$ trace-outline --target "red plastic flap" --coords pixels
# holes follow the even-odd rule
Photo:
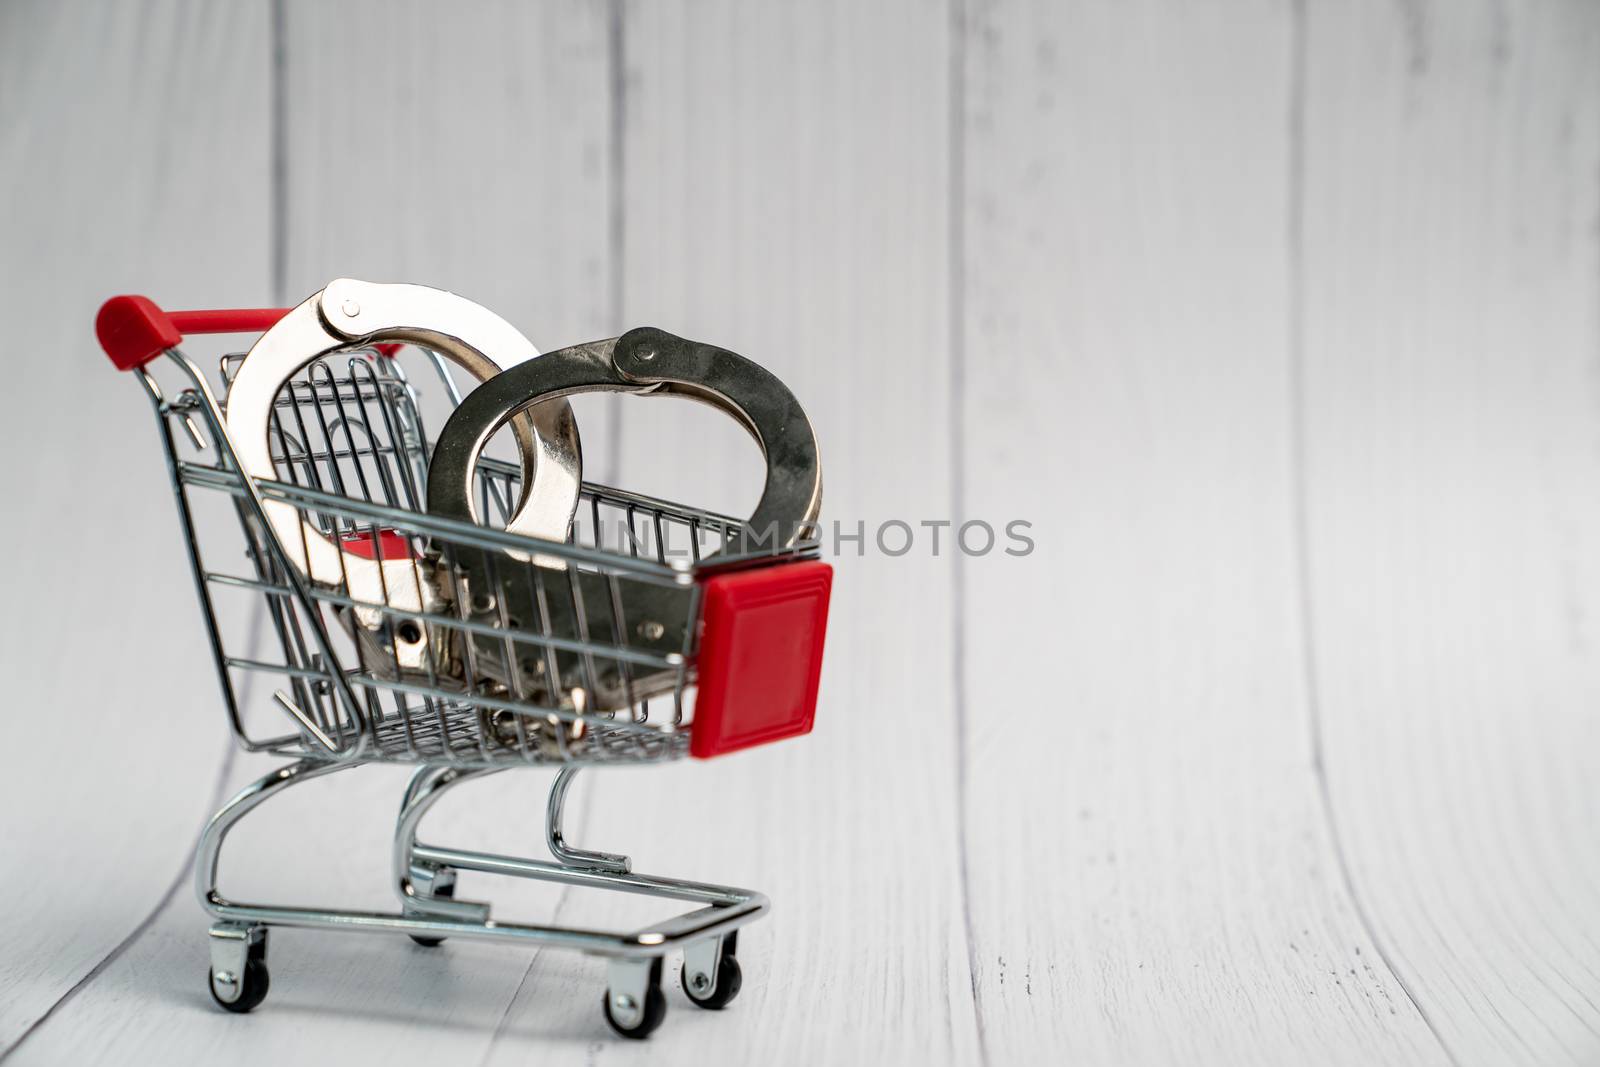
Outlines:
[[[146,297],[135,295],[123,295],[110,298],[101,308],[96,319],[96,337],[117,369],[127,371],[141,367],[181,341],[182,335],[166,313]]]
[[[367,559],[375,559],[377,550],[381,550],[383,560],[413,559],[417,554],[413,551],[410,539],[396,530],[381,530],[377,536],[376,551],[374,545],[374,534],[364,533],[346,535],[341,540],[341,547],[352,555]]]
[[[690,755],[706,758],[812,731],[823,653],[833,568],[824,562],[800,562],[712,577],[702,583],[703,608],[698,667],[699,683],[691,734]]]

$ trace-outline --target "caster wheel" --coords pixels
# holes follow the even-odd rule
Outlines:
[[[721,1010],[734,1000],[742,987],[742,972],[735,955],[737,932],[727,937],[718,966],[718,976],[715,990],[708,996],[697,995],[686,961],[680,973],[683,990],[690,1001],[699,1007],[710,1010]]]
[[[446,939],[442,937],[435,937],[412,934],[410,937],[417,945],[430,948],[440,946]],[[435,890],[432,895],[436,898],[449,899],[454,899],[455,886],[453,880],[452,882]]]
[[[651,968],[651,980],[646,994],[642,1012],[638,1014],[638,1019],[629,1026],[619,1022],[614,1010],[614,995],[609,988],[603,998],[603,1008],[607,1022],[617,1034],[630,1039],[645,1039],[664,1022],[667,1009],[665,997],[660,988],[662,964],[658,958]],[[616,1010],[620,1010],[624,1005],[615,1005]]]
[[[233,1000],[225,1000],[219,992],[219,987],[227,988],[219,979],[214,969],[210,971],[208,977],[208,987],[216,1003],[227,1011],[241,1014],[250,1012],[265,1000],[270,986],[269,971],[263,959],[249,958],[239,979],[242,988]]]

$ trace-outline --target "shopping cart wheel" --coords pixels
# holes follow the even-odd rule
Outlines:
[[[738,994],[742,986],[742,973],[736,957],[738,931],[734,931],[721,939],[720,953],[714,987],[709,994],[702,992],[712,985],[708,959],[692,945],[686,953],[680,976],[684,992],[691,1002],[704,1009],[719,1010],[727,1006]],[[706,946],[715,952],[716,945]]]
[[[213,925],[209,935],[211,962],[208,977],[208,988],[217,1004],[229,1012],[248,1013],[265,1000],[270,984],[266,961],[267,931],[265,927],[225,921]]]
[[[236,1013],[248,1013],[260,1005],[266,998],[270,985],[269,971],[264,963],[252,960],[246,964],[242,974],[242,986],[235,1000],[226,1000],[219,990],[230,988],[229,983],[220,983],[216,970],[210,970],[208,985],[214,1000],[225,1010]]]
[[[453,899],[455,887],[453,880],[435,885],[430,895],[435,898],[446,899]],[[411,939],[420,946],[427,947],[436,947],[444,942],[446,938],[411,934]]]
[[[607,1022],[619,1035],[633,1039],[644,1039],[663,1023],[667,1010],[666,1001],[660,987],[663,965],[660,957],[647,961],[612,961],[610,985],[603,998],[603,1008]]]

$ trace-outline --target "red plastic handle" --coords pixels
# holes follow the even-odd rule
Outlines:
[[[285,315],[289,309],[237,309],[167,313],[147,297],[135,295],[113,296],[103,304],[96,318],[96,335],[104,351],[119,370],[132,370],[144,366],[165,351],[178,345],[186,334],[261,332],[269,328]]]
[[[280,320],[290,309],[264,308],[260,309],[239,309],[205,310],[169,313],[167,317],[182,335],[263,332]]]
[[[106,301],[96,317],[96,335],[104,351],[119,370],[137,369],[179,344],[185,335],[265,332],[291,310],[278,308],[203,310],[167,313],[147,297],[136,295],[119,295]],[[394,356],[401,344],[379,344],[374,347],[387,356]]]

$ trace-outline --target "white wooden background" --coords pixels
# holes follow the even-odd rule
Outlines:
[[[19,1064],[483,1062],[1274,1064],[1600,1064],[1600,5],[1590,0],[908,0],[793,4],[676,0],[526,3],[0,2],[0,314],[10,342],[0,529],[11,607],[0,614],[4,670],[0,1058]],[[138,290],[178,308],[290,302],[338,275],[435,283],[486,302],[548,348],[650,323],[752,354],[793,384],[820,429],[832,518],[1032,520],[1038,549],[1031,557],[841,556],[817,734],[719,762],[597,776],[580,798],[582,840],[635,853],[641,866],[769,889],[777,908],[741,942],[746,992],[721,1016],[695,1011],[673,990],[667,1025],[643,1048],[608,1036],[595,961],[457,942],[429,953],[402,939],[274,935],[272,997],[248,1018],[216,1012],[204,990],[205,922],[187,887],[187,858],[208,809],[263,767],[229,752],[146,402],[93,348],[91,318],[105,295]],[[241,830],[226,873],[243,892],[380,902],[398,771],[335,777]],[[610,403],[583,412],[590,461],[647,490],[676,485],[688,465],[713,504],[747,504],[760,468],[734,431],[697,449],[670,408]],[[488,781],[441,806],[438,833],[509,850],[532,842],[547,777]],[[617,918],[613,906],[552,893],[518,900],[525,914]],[[347,820],[309,820],[336,798]]]

